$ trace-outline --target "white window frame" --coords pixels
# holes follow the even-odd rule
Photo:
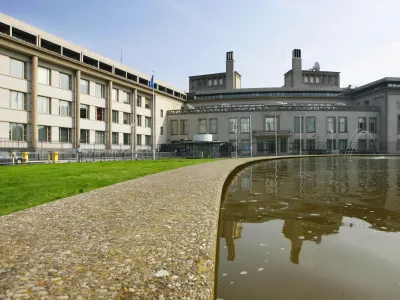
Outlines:
[[[72,106],[71,102],[63,100],[59,100],[59,115],[65,117],[71,117],[72,114],[71,109],[72,111]],[[63,103],[67,103],[68,107],[68,111],[67,115],[64,115],[60,112],[62,112],[61,108],[61,104]]]
[[[95,131],[95,144],[103,144],[104,146],[105,142],[105,131]],[[99,134],[100,136],[100,142],[99,139]]]
[[[80,92],[81,94],[90,95],[90,82],[89,80],[81,79],[80,82]],[[86,83],[87,88],[85,92],[83,91],[85,90],[81,87],[85,86]]]
[[[47,85],[51,85],[51,70],[47,68],[41,67],[39,67],[38,70],[38,83],[41,84]],[[46,76],[45,80],[41,77],[43,76]]]
[[[62,89],[71,90],[72,88],[72,84],[71,75],[63,73],[60,72],[59,75],[59,87]],[[62,78],[63,76],[67,76],[68,80],[68,87],[66,88],[62,86]]]
[[[105,98],[105,86],[103,84],[95,83],[95,96],[101,98]]]
[[[11,109],[22,110],[26,111],[27,109],[26,102],[27,104],[26,97],[27,97],[25,93],[10,90],[10,107]],[[17,97],[16,99],[17,101],[17,107],[13,107],[13,95]],[[22,103],[20,103],[21,101],[22,99]]]
[[[27,69],[27,63],[23,61],[11,58],[10,61],[10,76],[15,78],[26,79],[27,79],[27,72],[26,67]],[[19,63],[21,63],[21,66],[18,67],[21,67],[22,65],[22,70],[18,70],[21,72],[22,76],[23,77],[18,76],[15,73],[15,69],[13,73],[13,61]]]
[[[38,96],[38,113],[41,114],[51,114],[51,98],[42,96]],[[46,112],[42,112],[44,111],[43,106],[42,100],[46,100],[47,102]]]
[[[118,124],[119,122],[119,111],[115,110],[112,110],[112,123],[114,123]],[[116,116],[115,120],[114,121],[114,116]]]
[[[170,121],[171,123],[171,135],[178,135],[178,120],[172,120]]]

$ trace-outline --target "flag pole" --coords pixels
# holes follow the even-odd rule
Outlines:
[[[156,117],[155,110],[155,102],[154,85],[154,72],[153,70],[152,79],[152,83],[151,81],[152,87],[152,119],[153,135],[152,140],[153,138],[152,144],[153,156],[153,160],[155,160],[155,150],[156,132],[156,124],[155,115]]]

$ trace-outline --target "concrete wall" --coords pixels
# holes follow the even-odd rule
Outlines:
[[[338,117],[347,117],[347,133],[334,133],[333,137],[337,140],[342,139],[349,141],[353,132],[358,128],[358,117],[366,117],[369,125],[369,118],[378,118],[379,123],[379,112],[368,112],[360,111],[356,112],[340,111],[335,112],[321,111],[278,111],[274,112],[260,111],[256,112],[239,112],[192,114],[172,115],[168,115],[168,123],[172,120],[178,120],[179,125],[181,120],[188,120],[188,135],[181,135],[179,130],[179,135],[173,135],[169,134],[170,141],[179,141],[182,139],[187,139],[192,140],[194,135],[199,133],[199,119],[207,119],[207,131],[209,134],[209,120],[213,118],[218,119],[218,133],[213,135],[213,140],[226,142],[227,141],[236,139],[236,135],[229,132],[229,118],[235,118],[252,117],[252,130],[260,131],[265,130],[265,118],[277,116],[279,130],[290,130],[292,133],[287,137],[289,142],[300,137],[300,133],[294,133],[294,118],[302,115],[304,127],[302,134],[302,139],[315,139],[316,143],[325,143],[332,138],[332,134],[327,132],[327,117],[336,117],[336,131],[338,131]],[[316,129],[315,133],[305,133],[306,117],[315,117]],[[239,141],[246,140],[250,140],[250,133],[239,133]],[[375,140],[380,136],[376,133],[371,133]],[[367,138],[361,135],[360,139]]]
[[[30,124],[32,120],[31,112],[31,58],[0,47],[0,121],[2,125],[0,131],[0,140],[9,142],[9,123],[18,123],[27,124],[28,132],[27,136],[29,144],[32,134]],[[38,83],[37,90],[38,96],[49,97],[51,104],[51,111],[47,113],[38,113],[37,117],[38,125],[51,126],[51,141],[40,143],[39,148],[56,148],[61,147],[59,140],[59,127],[71,128],[71,142],[69,146],[63,143],[62,148],[74,148],[76,125],[75,114],[75,70],[39,59],[39,67],[50,69],[50,85]],[[80,119],[80,130],[89,130],[90,136],[88,145],[81,145],[82,148],[105,148],[108,141],[108,114],[109,107],[108,102],[108,81],[96,76],[82,73],[81,79],[89,81],[89,94],[80,94],[80,103],[89,106],[89,119]],[[111,131],[118,133],[120,145],[113,145],[112,148],[119,149],[130,149],[131,145],[123,145],[123,134],[132,134],[133,128],[132,123],[136,122],[135,113],[148,117],[152,117],[152,109],[145,109],[145,99],[141,100],[143,107],[138,107],[136,113],[134,109],[134,89],[114,83],[113,88],[117,90],[118,101],[111,101],[111,109],[118,111],[119,123],[111,123]],[[167,143],[167,128],[165,128],[164,119],[168,110],[173,109],[180,109],[182,101],[156,92],[156,144]],[[26,62],[27,79],[14,78],[10,76],[10,67],[11,58]],[[23,92],[26,96],[26,110],[10,109],[11,91]],[[60,101],[70,101],[71,116],[60,116],[59,109]],[[134,137],[136,140],[136,134],[142,135],[143,145],[145,140],[145,135],[152,136],[152,127],[144,128],[145,121],[143,116],[143,127],[138,127]],[[69,75],[71,80],[71,89],[60,88],[60,72]],[[92,146],[95,142],[95,131],[105,131],[105,144]],[[96,121],[96,107],[104,108],[104,121]],[[96,97],[96,84],[104,84],[104,97]],[[131,103],[127,104],[123,102],[123,92],[129,92]],[[130,113],[130,124],[123,124],[123,113]],[[138,89],[138,94],[151,100],[152,95]],[[159,117],[161,108],[164,112],[164,118]],[[160,127],[163,127],[164,134],[160,135]],[[0,147],[8,147],[3,142]]]

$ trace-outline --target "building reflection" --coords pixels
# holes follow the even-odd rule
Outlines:
[[[400,160],[392,160],[356,159],[354,165],[349,165],[349,160],[339,158],[331,159],[318,159],[297,160],[283,160],[270,162],[247,168],[238,174],[232,181],[223,198],[223,207],[221,216],[220,237],[225,239],[228,252],[228,260],[235,260],[235,241],[242,236],[242,223],[262,223],[274,220],[284,220],[282,232],[285,237],[291,241],[290,261],[294,264],[299,264],[301,249],[304,242],[312,242],[318,244],[323,241],[323,236],[338,234],[340,226],[354,226],[343,222],[344,217],[354,218],[365,221],[370,224],[369,228],[381,231],[400,231],[400,202],[397,197],[400,193]]]

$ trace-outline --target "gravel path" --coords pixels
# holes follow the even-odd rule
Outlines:
[[[213,298],[218,219],[223,184],[230,172],[240,165],[261,158],[245,158],[224,160],[181,168],[140,178],[60,200],[9,215],[0,217],[0,299],[207,299]]]

